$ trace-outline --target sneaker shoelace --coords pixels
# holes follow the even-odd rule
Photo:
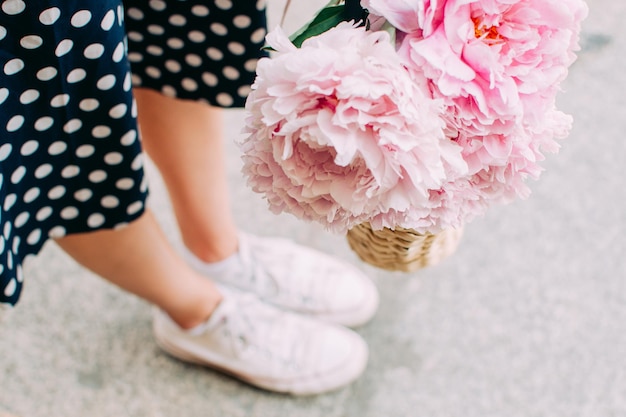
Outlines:
[[[320,300],[327,300],[333,288],[330,278],[332,274],[328,268],[324,269],[315,259],[303,259],[297,256],[293,256],[293,251],[289,244],[279,239],[258,239],[253,236],[244,236],[240,238],[239,255],[246,271],[244,275],[256,292],[270,297],[280,295],[289,298],[296,298],[299,304],[311,306],[326,307],[319,306]],[[310,274],[318,275],[313,279],[301,279],[297,276],[292,276],[303,270]],[[274,247],[268,248],[267,244],[280,246],[280,248]],[[306,262],[306,265],[296,264],[296,262]],[[282,281],[285,280],[289,280],[288,284]]]
[[[230,297],[225,300],[204,327],[197,330],[218,331],[225,338],[234,357],[245,360],[254,355],[253,361],[259,358],[282,369],[298,370],[307,365],[307,359],[311,361],[310,342],[311,332],[304,331],[299,324],[289,314],[264,306],[253,294],[243,294],[237,299]]]

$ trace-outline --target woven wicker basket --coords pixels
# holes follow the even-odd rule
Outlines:
[[[436,234],[422,234],[410,229],[397,228],[393,230],[386,228],[382,230],[373,230],[369,223],[363,223],[347,231],[347,237],[348,243],[352,249],[364,262],[380,268],[392,271],[412,272],[425,267],[435,265],[455,251],[462,235],[462,229],[448,229]]]

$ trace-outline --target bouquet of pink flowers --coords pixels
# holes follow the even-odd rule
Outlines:
[[[404,228],[427,234],[461,226],[493,205],[529,196],[528,178],[538,179],[545,152],[557,152],[558,140],[567,136],[573,119],[556,108],[555,98],[578,49],[580,26],[588,11],[583,0],[383,0],[333,1],[320,11],[313,21],[290,39],[278,28],[269,33],[266,41],[275,54],[258,62],[257,77],[246,105],[246,137],[242,143],[245,174],[252,189],[265,195],[273,212],[289,212],[301,219],[318,222],[340,234],[366,221],[375,229]]]

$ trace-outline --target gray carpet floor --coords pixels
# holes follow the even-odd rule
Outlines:
[[[303,399],[265,393],[209,370],[175,361],[157,349],[151,335],[149,306],[82,269],[50,243],[26,269],[26,284],[21,302],[0,330],[0,410],[22,417],[287,417],[626,417],[626,194],[622,170],[626,161],[626,30],[626,3],[621,1],[589,0],[591,14],[585,23],[580,56],[563,88],[559,101],[561,109],[575,116],[575,127],[558,155],[548,156],[541,180],[530,184],[534,194],[527,200],[496,208],[467,226],[458,251],[440,265],[410,274],[385,272],[361,263],[341,236],[329,234],[316,225],[307,224],[287,215],[271,215],[262,199],[246,187],[240,174],[240,160],[236,146],[228,142],[229,176],[236,218],[243,229],[260,234],[286,236],[349,260],[371,275],[381,291],[381,308],[374,320],[359,330],[371,347],[371,360],[364,376],[352,386],[330,394]],[[178,240],[171,211],[158,175],[150,166],[153,192],[151,202],[169,236]],[[229,111],[230,140],[238,137],[242,119],[241,111]],[[306,12],[289,19],[293,25]]]

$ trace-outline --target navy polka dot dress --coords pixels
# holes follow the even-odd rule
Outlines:
[[[47,240],[74,233],[122,227],[140,216],[144,212],[148,189],[143,169],[144,160],[136,120],[137,109],[131,90],[138,86],[156,90],[168,96],[201,101],[220,107],[243,107],[255,74],[256,62],[262,55],[265,32],[265,7],[263,2],[239,0],[93,0],[0,0],[0,304],[14,305],[18,300],[23,281],[22,263],[26,257],[35,255]]]

